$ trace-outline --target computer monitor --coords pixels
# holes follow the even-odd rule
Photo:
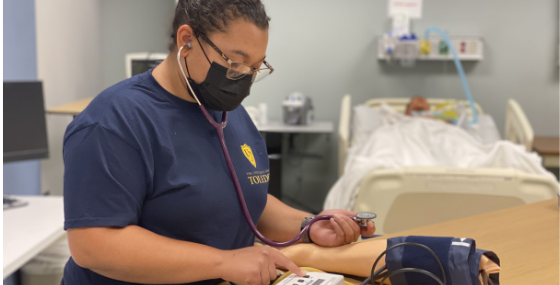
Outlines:
[[[48,147],[46,123],[42,86],[42,82],[4,82],[3,87],[4,94],[3,103],[3,114],[4,124],[3,137],[4,163],[23,160],[48,158]]]
[[[168,54],[162,53],[153,53],[145,52],[143,53],[132,53],[126,54],[125,59],[125,63],[126,77],[129,78],[135,75],[143,73],[158,65],[160,63],[168,56]]]

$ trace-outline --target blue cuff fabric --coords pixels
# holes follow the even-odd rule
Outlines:
[[[498,257],[494,252],[481,249],[476,249],[474,254],[472,254],[469,258],[469,267],[478,270],[480,264],[480,260],[483,254],[485,256],[495,263],[499,266],[500,266],[500,261]],[[499,285],[499,273],[489,274],[489,278],[493,283],[495,285]],[[471,270],[472,273],[476,270]]]
[[[474,240],[467,238],[437,237],[413,236],[391,238],[387,240],[387,248],[405,242],[412,242],[424,245],[428,247],[436,254],[444,269],[448,285],[478,285],[479,265],[480,259],[483,254],[499,265],[499,259],[495,253],[483,250],[476,249],[476,245]],[[387,268],[389,272],[404,268],[413,268],[422,269],[430,272],[443,281],[443,277],[438,263],[430,252],[423,248],[409,245],[393,249],[386,254],[386,260]],[[395,285],[412,285],[414,284],[437,285],[438,283],[430,277],[420,273],[412,272],[390,276],[391,283]],[[499,278],[498,274],[492,274],[490,279],[497,285],[499,284]]]

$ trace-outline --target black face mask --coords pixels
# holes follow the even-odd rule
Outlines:
[[[252,76],[247,75],[242,78],[237,80],[233,80],[226,77],[227,68],[213,61],[204,81],[200,84],[195,83],[190,77],[187,79],[196,93],[196,96],[205,107],[219,111],[230,111],[236,109],[241,103],[250,93],[250,89],[252,85]],[[189,72],[185,57],[185,64],[187,68],[187,73]]]

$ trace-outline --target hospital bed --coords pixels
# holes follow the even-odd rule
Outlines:
[[[375,220],[378,234],[386,234],[506,208],[526,204],[557,197],[559,189],[558,181],[549,176],[525,173],[514,169],[486,168],[413,167],[403,167],[396,169],[379,169],[370,171],[360,180],[358,193],[353,211],[374,211],[379,217]],[[523,145],[530,152],[533,138],[533,131],[519,104],[513,100],[509,100],[507,105],[505,139]],[[343,174],[347,152],[352,143],[351,125],[352,117],[351,95],[345,95],[342,100],[338,133],[339,147],[339,175]],[[364,105],[376,109],[384,102],[398,112],[404,112],[410,98],[387,98],[369,100]],[[449,100],[444,99],[428,99],[431,108]],[[475,107],[479,114],[484,114],[482,109],[476,102]],[[469,104],[458,100],[458,104]]]

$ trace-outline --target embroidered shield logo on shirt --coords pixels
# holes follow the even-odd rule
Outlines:
[[[256,168],[256,163],[251,147],[246,144],[242,145],[241,146],[242,152],[243,152],[245,156],[254,167]]]

